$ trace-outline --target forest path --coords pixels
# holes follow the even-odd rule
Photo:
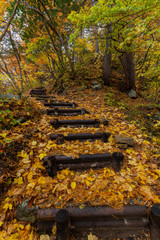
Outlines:
[[[125,114],[117,108],[107,106],[104,98],[107,90],[94,91],[86,89],[82,92],[76,89],[72,91],[68,91],[68,96],[55,96],[58,101],[63,101],[76,102],[79,108],[84,108],[90,112],[90,114],[75,116],[58,116],[58,120],[67,119],[100,119],[98,120],[108,119],[110,125],[106,126],[100,124],[99,128],[63,128],[55,129],[50,125],[50,121],[55,117],[42,114],[40,120],[23,123],[20,127],[15,127],[12,134],[23,132],[23,136],[29,138],[29,146],[17,154],[20,162],[16,174],[17,176],[6,194],[6,198],[1,202],[1,211],[0,222],[3,223],[7,215],[10,216],[13,208],[15,209],[17,205],[25,199],[29,201],[29,206],[39,206],[39,208],[62,208],[68,206],[78,206],[81,208],[88,206],[107,205],[115,208],[119,208],[128,204],[134,204],[150,206],[160,202],[159,193],[159,182],[158,178],[160,174],[157,164],[157,158],[158,146],[156,140],[148,138],[147,134],[143,133],[137,125],[125,121]],[[120,172],[116,173],[111,168],[105,168],[97,170],[88,170],[81,172],[77,172],[66,169],[58,172],[54,179],[48,176],[43,166],[43,157],[53,154],[58,155],[64,155],[76,157],[80,154],[89,154],[110,152],[110,153],[122,151],[125,157]],[[69,142],[59,145],[54,141],[50,140],[49,135],[53,133],[55,134],[85,133],[110,132],[111,136],[106,144],[99,139],[93,142],[87,141],[81,142],[77,141]],[[125,149],[119,149],[113,136],[118,134],[125,135],[134,138],[135,146]],[[33,106],[41,110],[46,109],[42,102],[32,99]],[[13,226],[13,221],[5,223],[7,228]]]

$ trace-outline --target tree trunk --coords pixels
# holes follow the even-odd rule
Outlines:
[[[8,31],[8,33],[10,40],[11,45],[15,56],[18,64],[20,77],[21,89],[22,92],[23,90],[23,78],[22,73],[21,62],[21,58],[17,48],[13,39],[10,31]]]
[[[103,77],[104,81],[104,85],[108,85],[107,86],[110,84],[111,72],[111,53],[109,47],[110,49],[111,43],[109,39],[109,36],[111,32],[111,23],[107,25],[106,41],[106,46],[104,60],[104,75]]]
[[[135,83],[135,70],[133,56],[131,52],[126,52],[124,55],[124,64],[125,72],[127,83],[128,90],[134,89],[133,90],[137,89],[136,88]]]

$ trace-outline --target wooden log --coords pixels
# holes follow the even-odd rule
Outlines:
[[[106,234],[110,231],[114,231],[111,233],[119,231],[125,232],[128,231],[133,231],[131,232],[135,234],[134,235],[141,230],[148,230],[148,219],[146,218],[125,218],[127,219],[111,220],[99,220],[99,219],[96,221],[92,220],[76,221],[72,221],[71,219],[70,227],[70,231],[75,232],[83,233],[88,231],[97,232],[97,233],[102,231]],[[37,224],[37,231],[40,232],[44,232],[50,233],[55,223],[55,221],[51,222],[53,221],[38,221]]]
[[[34,90],[42,90],[40,89],[44,90],[43,89],[45,90],[45,88],[43,87],[36,87],[38,88],[34,88]]]
[[[62,101],[60,101],[53,99],[44,99],[44,103],[53,103],[57,102],[62,103]],[[67,101],[66,103],[68,103]],[[55,98],[55,97],[54,96],[54,98]]]
[[[67,109],[56,108],[52,109],[47,109],[47,113],[48,115],[52,115],[59,116],[59,115],[64,116],[68,115],[71,116],[69,115],[73,116],[72,115],[76,116],[78,115],[89,114],[89,112],[83,108],[81,109]]]
[[[153,240],[159,240],[160,238],[160,205],[156,205],[158,206],[155,206],[151,208],[150,219],[150,239]]]
[[[71,224],[72,226],[78,230],[90,229],[101,230],[102,228],[106,228],[114,230],[124,228],[137,228],[148,227],[148,222],[147,218],[133,218],[135,219],[129,218],[123,218],[125,219],[113,220],[93,220],[72,221]]]
[[[44,157],[43,159],[43,163],[45,167],[48,172],[49,176],[54,177],[58,171],[66,168],[70,168],[72,170],[86,170],[91,168],[96,169],[94,168],[111,167],[117,172],[120,171],[120,165],[124,158],[124,157],[123,153],[119,152],[121,153],[114,153],[111,155],[110,153],[96,154],[91,154],[79,155],[79,157],[78,158],[74,158],[63,155],[58,156],[54,155]]]
[[[124,236],[122,232],[134,233],[134,235],[142,230],[148,231],[148,225],[147,208],[144,206],[133,205],[129,205],[119,209],[114,209],[108,206],[88,207],[81,209],[77,207],[67,207],[66,209],[70,215],[70,219],[72,232],[78,232],[78,233],[92,230],[94,232],[101,233],[102,231],[106,234],[111,233],[109,234],[114,235],[114,231],[122,233],[119,235]],[[55,209],[38,209],[37,214],[37,227],[38,231],[43,232],[43,231],[47,232],[51,232],[56,219],[56,215],[59,209]],[[127,235],[125,233],[125,238]]]
[[[53,96],[46,95],[45,97],[45,95],[39,96],[41,95],[37,96],[39,95],[34,96],[36,95],[32,96],[36,98],[36,100],[43,101],[47,100],[45,99],[51,99],[55,97]],[[55,100],[54,99],[54,101],[55,101]]]
[[[73,108],[77,107],[77,104],[73,102],[74,103],[62,102],[49,102],[51,103],[46,102],[45,104],[44,102],[44,106],[47,106],[51,108],[58,107],[69,107]]]
[[[56,215],[56,219],[57,235],[56,233],[57,237],[57,240],[68,240],[70,239],[70,235],[69,220],[69,214],[67,210],[63,209],[62,209],[58,211]]]
[[[66,163],[60,164],[58,165],[58,169],[57,169],[58,171],[68,168],[70,168],[70,170],[79,171],[81,171],[86,170],[91,168],[94,169],[98,169],[103,168],[108,166],[109,168],[112,164],[111,165],[111,161],[106,162],[108,163],[104,162],[100,162],[86,163],[80,163],[82,164],[76,163]]]
[[[54,221],[49,222],[51,221],[47,222],[49,221],[44,221],[40,222],[38,220],[35,226],[37,230],[38,233],[44,233],[45,231],[46,234],[50,234],[51,233],[53,228],[55,225],[55,221],[53,222]]]
[[[59,144],[63,144],[65,140],[69,141],[80,140],[80,141],[91,140],[93,141],[97,139],[102,140],[104,142],[108,142],[108,138],[109,138],[111,134],[107,132],[107,133],[104,132],[100,133],[102,132],[98,132],[93,134],[91,133],[74,134],[69,134],[66,136],[62,134],[51,134],[50,137],[51,140],[57,140],[58,145]]]
[[[97,119],[92,119],[78,120],[80,119],[74,120],[62,120],[54,119],[50,121],[50,124],[56,129],[60,128],[61,127],[69,127],[67,126],[74,127],[82,127],[80,126],[89,127],[95,127],[95,128],[99,127],[100,121]],[[105,124],[107,125],[108,124],[108,120],[105,120]]]
[[[30,95],[46,95],[46,90],[42,89],[37,90],[39,89],[35,90],[33,88],[30,92]]]
[[[121,167],[121,162],[123,161],[124,157],[122,153],[120,152],[114,152],[112,155],[112,168],[116,171],[114,172],[119,172]]]
[[[32,89],[30,92],[30,94],[38,94],[41,93],[39,94],[46,93],[46,90],[44,89]]]
[[[93,206],[89,207],[89,206],[82,209],[78,207],[67,207],[66,209],[69,213],[71,222],[74,221],[90,220],[90,221],[94,220],[95,221],[99,219],[104,220],[110,220],[130,218],[146,218],[147,216],[147,212],[148,210],[146,206],[132,205],[127,205],[120,209],[115,209],[108,206]],[[51,208],[49,209],[38,209],[37,212],[37,221],[42,222],[51,222],[55,221],[57,212],[60,210],[55,208]]]

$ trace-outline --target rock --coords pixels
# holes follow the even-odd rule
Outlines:
[[[91,96],[95,96],[95,94],[91,94]]]
[[[91,85],[96,85],[100,83],[96,80],[95,80],[91,82]]]
[[[27,199],[23,201],[22,202],[22,203],[17,206],[16,212],[16,216],[17,220],[27,222],[35,223],[36,219],[36,218],[38,207],[33,207],[33,205],[30,209],[28,206],[28,201]]]
[[[135,99],[137,97],[135,89],[134,91],[132,88],[128,94],[129,97],[133,99]]]
[[[102,84],[98,83],[100,84],[97,84],[92,86],[93,90],[100,90],[102,88]]]
[[[14,95],[9,93],[5,94],[1,94],[0,97],[3,98],[10,99],[14,99],[14,97],[17,101],[18,100],[21,98],[17,95]]]
[[[135,146],[134,145],[134,139],[131,137],[120,135],[116,135],[114,136],[116,143],[121,144],[126,144],[131,147]]]

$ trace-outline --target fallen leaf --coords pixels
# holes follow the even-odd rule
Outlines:
[[[74,190],[76,187],[76,182],[72,182],[71,184],[71,188]]]

